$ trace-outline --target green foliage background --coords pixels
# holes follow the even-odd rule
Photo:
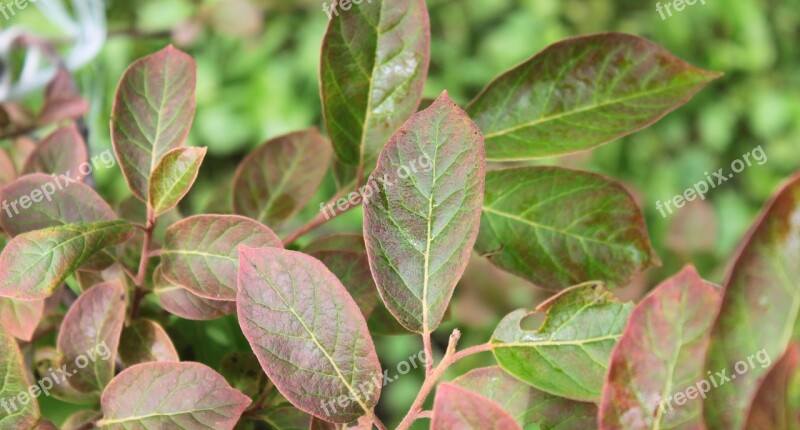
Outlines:
[[[720,283],[732,254],[758,212],[783,178],[800,169],[800,9],[800,0],[707,0],[662,21],[653,1],[627,0],[429,0],[433,38],[431,68],[424,95],[434,98],[445,88],[458,103],[466,103],[493,77],[562,38],[593,32],[624,31],[648,38],[696,66],[726,73],[689,103],[646,130],[591,152],[545,161],[601,172],[624,182],[634,192],[644,210],[653,243],[664,265],[646,273],[619,294],[633,300],[691,261],[707,279]],[[156,51],[171,41],[170,32],[189,42],[174,42],[198,61],[197,114],[188,144],[210,147],[197,184],[181,211],[188,214],[224,207],[233,170],[246,153],[268,138],[322,123],[318,84],[319,50],[327,19],[318,0],[135,0],[111,0],[108,7],[110,37],[100,56],[77,75],[82,91],[93,103],[88,121],[93,154],[110,147],[108,120],[115,87],[126,66],[137,58]],[[485,341],[499,318],[514,307],[533,307],[545,295],[519,279],[500,275],[477,258],[456,291],[451,320],[434,335],[441,348],[453,326],[464,328],[463,345]],[[233,316],[204,324],[175,319],[167,327],[183,358],[217,366],[226,352],[248,349]],[[654,202],[668,200],[719,168],[729,169],[730,163],[760,144],[770,160],[761,166],[755,164],[708,194],[708,199],[662,219]],[[403,376],[385,388],[379,413],[391,427],[400,419],[421,384],[420,372]],[[376,338],[383,365],[391,369],[421,348],[417,336]],[[128,192],[118,168],[95,171],[102,195],[120,201]],[[0,26],[23,24],[45,35],[55,33],[32,6]],[[300,217],[286,225],[288,231],[314,216],[318,207],[335,189],[331,178]],[[319,231],[360,231],[360,211],[352,211]],[[41,399],[44,414],[60,420],[74,407],[49,399]],[[491,359],[487,356],[451,370],[454,375]],[[144,35],[130,36],[131,28]]]

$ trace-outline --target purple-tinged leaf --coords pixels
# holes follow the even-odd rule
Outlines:
[[[200,148],[186,147],[184,148],[177,148],[165,154],[152,171],[149,182],[149,201],[157,217],[174,208],[189,191],[197,178],[201,164],[207,152],[207,148]]]
[[[524,428],[530,425],[538,424],[540,430],[585,430],[597,427],[597,406],[591,403],[576,402],[540,391],[510,376],[497,366],[476,369],[455,379],[452,383],[462,388],[470,390],[495,402],[514,417],[517,422]]]
[[[675,276],[667,280],[654,290],[633,309],[624,332],[612,354],[600,405],[599,428],[605,430],[634,430],[672,428],[687,430],[706,430],[702,415],[702,403],[706,392],[714,388],[708,383],[702,386],[705,390],[700,398],[698,382],[707,379],[705,363],[697,358],[705,357],[712,325],[721,300],[720,289],[701,279],[695,269],[689,266]],[[693,387],[694,395],[686,399],[686,391]]]
[[[485,161],[482,136],[470,119],[444,92],[427,110],[416,114],[398,130],[383,149],[378,164],[367,185],[372,191],[371,197],[365,191],[364,230],[371,270],[384,303],[401,324],[410,330],[421,333],[433,331],[441,321],[457,283],[466,268],[470,253],[478,233],[484,186]]]
[[[30,385],[27,370],[16,341],[0,324],[0,375],[4,375],[0,382],[0,397],[3,406],[0,410],[0,429],[25,429],[33,427],[40,417],[39,407],[35,399],[31,400],[27,392]]]
[[[23,300],[33,300],[44,299],[51,295],[54,289],[85,262],[107,247],[120,244],[128,239],[133,231],[133,227],[125,221],[112,221],[87,224],[73,224],[54,227],[22,234],[11,240],[0,256],[0,297],[5,297]]]
[[[7,332],[16,338],[25,341],[30,341],[43,316],[44,308],[44,300],[24,301],[0,297],[0,325],[7,330]]]
[[[331,422],[348,423],[362,416],[372,416],[372,410],[379,398],[382,378],[381,368],[365,321],[356,304],[339,281],[320,261],[302,253],[274,248],[255,249],[240,247],[239,291],[237,301],[238,318],[244,334],[269,378],[287,399],[301,410]]]
[[[507,411],[503,409],[501,405],[474,392],[451,383],[443,383],[438,386],[435,396],[431,430],[451,430],[455,429],[464,430],[522,430],[522,428]]]
[[[478,252],[485,255],[494,264],[543,288],[558,290],[580,283],[599,279],[614,285],[624,285],[634,273],[660,263],[651,246],[643,216],[634,199],[620,184],[596,174],[555,167],[526,167],[487,171],[481,228],[475,247]]]
[[[65,316],[61,326],[56,344],[61,362],[67,365],[67,371],[73,374],[68,380],[69,385],[81,393],[96,393],[98,397],[114,375],[115,360],[125,317],[125,291],[118,282],[109,282],[94,286],[76,300]]]
[[[791,397],[791,384],[800,381],[800,344],[792,342],[784,355],[771,370],[762,383],[749,411],[746,429],[751,430],[769,429],[774,430],[800,430],[800,404]]]
[[[466,109],[485,135],[487,158],[492,161],[526,160],[570,153],[595,147],[645,128],[688,101],[692,96],[721,74],[701,70],[675,57],[662,47],[636,36],[619,33],[602,33],[563,40],[550,46],[527,61],[501,75],[488,85]]]
[[[4,150],[0,149],[0,188],[14,181],[16,177],[16,168],[12,160],[9,156]]]
[[[222,376],[203,364],[195,363],[170,363],[160,362],[139,364],[125,370],[115,377],[103,393],[101,404],[104,415],[98,426],[104,429],[115,430],[140,429],[182,429],[209,428],[217,430],[232,430],[251,401],[248,397],[228,385]]]
[[[122,362],[127,368],[137,364],[151,362],[174,362],[181,361],[171,340],[165,330],[155,321],[144,319],[139,319],[123,329],[119,347],[119,355]]]
[[[621,335],[633,305],[620,303],[601,283],[587,283],[563,291],[539,306],[537,312],[547,311],[545,321],[535,330],[529,330],[522,327],[523,320],[534,312],[522,309],[510,313],[498,325],[492,337],[493,351],[498,364],[508,373],[538,389],[560,397],[580,401],[597,402],[600,398],[611,352]]]
[[[281,136],[268,141],[249,154],[238,167],[233,182],[233,207],[235,213],[249,217],[274,228],[304,207],[317,190],[323,179],[330,163],[331,151],[329,143],[315,128]]]
[[[79,118],[88,112],[89,106],[88,102],[80,97],[77,87],[68,70],[62,68],[56,75],[54,79],[49,83],[45,91],[45,102],[37,118],[37,124],[42,125],[49,124],[66,120],[73,120]]]
[[[156,269],[153,276],[155,287],[154,292],[159,299],[162,307],[169,312],[180,317],[191,320],[213,320],[235,312],[236,308],[236,303],[231,301],[222,301],[203,298],[196,295],[185,287],[173,284],[162,275],[162,267],[160,264]]]
[[[783,187],[766,207],[754,225],[739,251],[724,285],[725,289],[721,308],[713,329],[706,361],[706,369],[716,373],[724,370],[729,377],[734,373],[736,364],[754,357],[769,358],[771,362],[750,367],[745,373],[711,391],[704,404],[704,414],[708,428],[742,429],[746,422],[748,409],[757,393],[759,387],[771,368],[785,352],[791,340],[800,337],[798,322],[800,315],[800,175],[796,175]]]
[[[196,295],[207,299],[231,301],[236,300],[239,265],[238,246],[243,245],[249,247],[283,247],[280,239],[268,228],[252,219],[233,215],[197,215],[173,224],[167,230],[162,255],[162,273],[170,282],[187,288]]]
[[[169,151],[184,145],[192,123],[195,111],[196,64],[191,57],[171,46],[134,62],[125,72],[117,89],[111,119],[112,142],[124,176],[133,194],[143,201],[148,201],[149,177],[159,160]]]
[[[349,11],[341,11],[330,20],[323,40],[320,75],[323,109],[326,126],[339,160],[346,164],[358,166],[363,178],[373,169],[382,147],[390,137],[416,110],[421,99],[430,59],[430,26],[427,8],[424,0],[373,0],[353,6]]]
[[[22,170],[22,174],[35,173],[43,173],[53,175],[62,175],[79,181],[83,179],[86,168],[81,166],[88,165],[88,155],[85,142],[75,126],[71,125],[56,130],[41,141],[28,157]]]
[[[82,183],[73,183],[64,187],[64,180],[40,173],[35,173],[21,177],[0,191],[0,202],[4,201],[9,202],[9,206],[0,212],[0,224],[7,233],[13,236],[50,227],[54,227],[70,224],[88,223],[114,220],[118,218],[112,208],[90,187]]]

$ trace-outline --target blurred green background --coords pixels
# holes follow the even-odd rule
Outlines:
[[[433,38],[431,67],[424,97],[435,97],[445,88],[458,103],[466,104],[492,77],[524,60],[551,43],[570,36],[603,31],[623,31],[646,37],[696,66],[726,73],[686,105],[646,130],[596,150],[544,163],[566,165],[601,172],[622,182],[634,193],[643,208],[652,240],[664,266],[646,272],[618,294],[633,300],[686,264],[693,263],[706,278],[720,284],[732,255],[753,219],[782,180],[800,169],[800,0],[707,0],[663,20],[656,10],[656,1],[626,0],[429,0]],[[110,36],[100,56],[77,74],[82,93],[93,103],[87,120],[93,154],[110,147],[109,114],[116,84],[129,63],[172,42],[195,57],[198,64],[197,114],[188,144],[210,148],[198,182],[182,210],[185,214],[198,213],[225,203],[233,170],[246,153],[266,139],[314,125],[323,129],[318,86],[319,50],[327,19],[319,0],[139,0],[135,1],[111,0],[107,8]],[[462,346],[486,341],[500,316],[517,307],[532,307],[547,295],[521,280],[501,274],[476,257],[456,292],[450,320],[434,334],[441,351],[453,327],[463,328]],[[226,352],[248,349],[234,317],[207,323],[172,320],[167,328],[185,359],[202,361],[216,368]],[[760,145],[769,159],[764,165],[753,165],[710,193],[706,201],[696,201],[665,219],[659,214],[654,202],[667,200],[721,167],[727,171],[731,162]],[[422,379],[417,371],[386,385],[378,413],[393,427],[412,401]],[[391,369],[421,348],[418,336],[377,337],[376,341],[384,367]],[[96,171],[100,194],[119,202],[129,193],[117,168]],[[32,6],[1,25],[22,24],[46,36],[55,33]],[[285,225],[282,235],[313,217],[321,204],[336,190],[330,178],[299,218]],[[352,211],[311,235],[335,231],[360,231],[360,211]],[[42,401],[44,413],[58,419],[73,408],[50,399]],[[488,355],[467,361],[451,371],[449,377],[492,360]]]

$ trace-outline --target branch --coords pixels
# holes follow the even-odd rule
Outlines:
[[[144,232],[144,238],[138,272],[134,280],[135,287],[135,292],[131,310],[131,319],[134,319],[138,313],[142,299],[148,293],[143,287],[145,282],[150,259],[150,253],[149,249],[152,241],[153,232],[156,226],[157,218],[152,208],[147,203],[147,223]]]

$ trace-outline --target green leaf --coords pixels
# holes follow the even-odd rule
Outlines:
[[[567,39],[552,45],[527,61],[501,75],[488,85],[466,109],[485,135],[487,158],[492,161],[526,160],[565,154],[595,147],[645,128],[688,101],[692,96],[721,74],[698,69],[675,57],[663,48],[637,36],[619,33],[602,33]]]
[[[127,240],[133,232],[133,227],[125,221],[111,221],[86,224],[71,224],[34,231],[20,235],[11,240],[0,256],[0,296],[23,300],[37,300],[46,298],[52,294],[53,290],[81,265],[106,247],[117,245]]]
[[[34,426],[40,416],[39,408],[35,399],[32,400],[28,393],[29,382],[27,370],[16,341],[0,324],[0,374],[5,375],[0,381],[0,398],[3,402],[3,406],[0,410],[0,428],[7,429],[26,429]]]
[[[268,424],[271,430],[310,430],[311,422],[312,417],[304,412],[291,406],[279,406],[272,407],[265,411],[256,414],[254,418],[262,421]]]
[[[177,148],[166,153],[160,160],[150,175],[149,184],[149,199],[156,216],[160,216],[174,208],[189,191],[196,180],[202,162],[207,152],[207,148],[198,148],[189,147],[185,148]]]
[[[800,175],[795,175],[767,206],[753,227],[736,258],[726,281],[722,305],[713,330],[705,368],[715,373],[724,371],[729,379],[734,373],[737,362],[760,357],[761,362],[710,392],[704,406],[704,414],[709,428],[722,428],[736,430],[743,428],[749,408],[761,383],[772,367],[785,352],[791,340],[800,338]]]
[[[495,402],[512,415],[523,428],[538,423],[540,430],[582,430],[597,428],[597,407],[591,403],[576,402],[540,391],[508,375],[498,365],[474,370],[453,380],[453,384],[477,393],[486,398]]]
[[[70,386],[81,393],[100,395],[105,387],[114,376],[115,359],[125,318],[126,305],[124,288],[117,282],[109,282],[94,286],[76,300],[63,319],[57,338],[57,351],[62,363],[71,375],[67,381]]]
[[[195,111],[196,64],[191,57],[170,45],[161,51],[136,61],[125,72],[117,88],[111,119],[111,133],[113,146],[126,180],[133,194],[143,201],[148,201],[149,178],[158,161],[169,151],[184,145],[192,123]]]
[[[697,357],[705,357],[711,329],[721,298],[720,289],[702,280],[694,268],[689,266],[675,276],[667,280],[654,290],[634,308],[621,339],[613,352],[600,406],[600,429],[653,429],[670,428],[705,429],[702,417],[702,405],[705,394],[714,388],[710,383],[700,384],[707,377],[704,362]],[[689,388],[694,386],[694,396],[686,398]],[[702,399],[699,393],[702,387]]]
[[[154,291],[160,302],[162,308],[171,313],[185,319],[194,320],[213,320],[235,312],[236,308],[236,303],[231,301],[224,301],[201,298],[190,291],[185,287],[174,284],[162,276],[162,267],[160,264],[155,270],[153,276],[155,286]]]
[[[249,217],[270,226],[275,227],[296,213],[305,206],[320,186],[330,163],[331,151],[329,143],[315,128],[285,135],[268,141],[248,155],[237,168],[233,183],[233,205],[235,213]]]
[[[435,396],[431,430],[484,430],[488,429],[505,430],[522,430],[522,428],[507,411],[495,402],[466,389],[450,383],[443,383],[438,386]]]
[[[251,397],[258,395],[264,391],[267,378],[263,371],[257,358],[252,351],[247,350],[242,352],[236,351],[228,353],[222,360],[219,367],[219,372],[228,382],[232,387]]]
[[[255,249],[240,247],[239,292],[237,298],[238,319],[244,334],[269,378],[287,399],[299,409],[331,422],[346,423],[365,415],[372,416],[372,409],[378,401],[381,389],[381,368],[365,321],[356,304],[336,277],[320,261],[302,253],[274,248]]]
[[[137,364],[149,362],[175,362],[180,361],[178,354],[171,340],[165,330],[157,322],[146,319],[138,319],[123,329],[119,349],[119,355],[123,364],[127,367]]]
[[[162,256],[162,275],[174,284],[185,287],[197,296],[214,300],[235,301],[237,292],[238,258],[238,246],[243,245],[250,247],[283,247],[280,239],[268,228],[257,222],[245,217],[230,215],[197,215],[173,224],[167,229]]]
[[[444,92],[431,107],[415,115],[397,131],[383,150],[377,167],[364,189],[364,234],[373,275],[386,308],[409,330],[422,333],[433,331],[441,321],[456,285],[466,267],[478,230],[484,183],[485,163],[482,138],[479,131],[465,113]]]
[[[222,430],[232,430],[243,412],[251,402],[249,398],[228,385],[224,378],[205,365],[197,363],[172,363],[159,362],[139,364],[128,368],[115,377],[103,394],[101,402],[104,418],[98,422],[98,427],[111,430],[144,429],[148,428],[179,429],[210,428]]]
[[[556,290],[592,280],[602,280],[613,285],[625,285],[632,275],[651,266],[660,264],[651,247],[643,216],[632,196],[619,184],[596,174],[555,167],[527,167],[491,171],[487,173],[480,233],[475,248],[493,263],[544,288]]]
[[[500,322],[492,337],[493,351],[498,363],[506,372],[538,389],[557,396],[579,401],[599,401],[611,352],[621,335],[633,305],[618,302],[601,284],[587,283],[563,291],[538,307],[537,312],[546,311],[546,318],[537,330],[525,330],[521,324],[526,317],[534,313],[523,309],[512,312]]]
[[[361,177],[366,177],[374,167],[380,151],[389,138],[416,110],[421,100],[430,58],[430,26],[427,8],[424,0],[372,0],[355,6],[332,17],[323,40],[320,77],[325,124],[339,160],[346,164],[357,166]]]
[[[42,140],[28,157],[22,170],[22,175],[33,173],[42,173],[56,175],[62,175],[80,181],[85,177],[82,165],[88,164],[89,161],[86,144],[74,124],[56,130]]]
[[[0,297],[0,325],[7,330],[9,334],[23,341],[30,341],[42,318],[44,307],[44,300],[26,301],[12,299]]]

